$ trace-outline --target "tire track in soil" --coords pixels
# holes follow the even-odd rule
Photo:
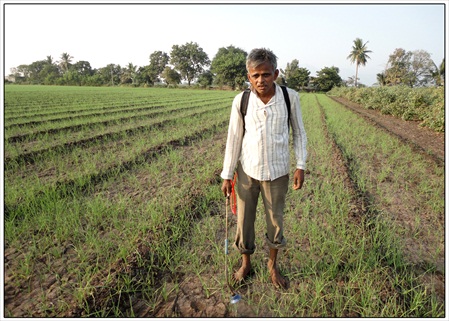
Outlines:
[[[334,159],[341,163],[344,170],[341,170],[339,174],[343,176],[345,184],[352,192],[354,196],[355,210],[352,215],[357,221],[364,217],[368,218],[376,216],[379,211],[377,207],[375,197],[368,192],[364,192],[358,187],[356,179],[351,177],[351,163],[357,160],[350,159],[346,159],[342,151],[343,146],[339,146],[334,136],[328,130],[326,125],[326,118],[324,109],[318,101],[316,96],[318,106],[321,112],[326,135],[332,145],[336,155]],[[443,273],[437,268],[435,272],[429,273],[425,273],[425,269],[421,265],[425,266],[426,262],[413,262],[412,269],[416,270],[417,274],[424,273],[421,277],[421,281],[425,283],[429,291],[435,294],[440,304],[444,304],[445,300],[445,282]],[[436,164],[440,165],[444,160],[444,150],[443,153],[443,159],[439,158],[438,153],[434,151],[442,147],[437,145],[437,148],[430,151],[425,149],[417,143],[411,143],[409,139],[401,137],[397,130],[395,131],[385,123],[377,125],[389,133],[400,137],[403,142],[410,144],[415,147],[415,150],[431,158]],[[375,119],[371,116],[365,116],[353,104],[350,108],[346,104],[342,104],[351,110],[362,116],[366,119],[377,124]],[[398,290],[398,293],[406,305],[410,304],[403,293],[408,291],[405,288],[405,291]],[[416,246],[411,246],[404,248],[404,252],[413,251]],[[444,253],[440,254],[443,266],[444,264]],[[413,252],[411,257],[405,256],[413,260]],[[419,241],[412,240],[412,244]],[[413,284],[413,286],[418,286],[418,284]],[[423,140],[431,138],[427,137]]]

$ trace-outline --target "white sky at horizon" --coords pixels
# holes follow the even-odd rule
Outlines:
[[[423,50],[429,52],[437,66],[443,60],[445,52],[445,7],[441,1],[433,4],[411,3],[394,5],[385,3],[365,4],[331,4],[327,3],[309,4],[294,3],[284,4],[151,4],[91,4],[85,3],[73,4],[36,4],[1,1],[5,20],[2,32],[4,73],[9,74],[10,68],[44,59],[50,55],[57,62],[64,51],[74,57],[73,62],[84,60],[89,62],[93,68],[100,68],[112,63],[125,66],[130,62],[138,66],[148,65],[150,53],[159,50],[170,54],[172,46],[195,42],[213,59],[219,48],[233,45],[248,52],[254,47],[268,47],[278,56],[278,67],[283,68],[294,59],[298,59],[300,67],[309,69],[313,77],[321,68],[335,66],[340,69],[340,76],[345,80],[355,75],[355,66],[347,59],[355,38],[361,38],[372,52],[365,67],[359,68],[360,82],[369,86],[376,82],[376,74],[383,71],[390,55],[398,47],[408,51]]]

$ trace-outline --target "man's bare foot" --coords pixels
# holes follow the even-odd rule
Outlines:
[[[275,266],[271,260],[269,260],[268,265],[269,270],[272,282],[276,287],[280,287],[284,289],[287,287],[287,283],[285,278],[281,275],[276,265]]]
[[[287,283],[285,278],[281,275],[279,271],[276,263],[277,259],[278,249],[272,249],[271,247],[270,252],[270,256],[268,262],[268,268],[270,273],[271,279],[273,284],[277,287],[287,288]]]
[[[251,266],[241,266],[239,270],[234,273],[234,280],[238,282],[240,282],[247,276],[251,269]]]
[[[241,282],[248,274],[251,270],[250,255],[248,254],[242,254],[242,265],[238,271],[234,273],[234,280],[238,282]]]

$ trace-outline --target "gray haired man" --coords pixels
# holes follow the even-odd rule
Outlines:
[[[250,255],[255,252],[255,230],[254,226],[259,195],[262,195],[267,226],[266,233],[266,241],[270,249],[268,267],[273,285],[285,288],[287,284],[285,279],[280,273],[276,262],[279,249],[285,247],[286,241],[283,232],[283,214],[288,187],[290,166],[288,113],[282,90],[275,82],[279,74],[277,67],[277,57],[270,50],[262,48],[252,50],[248,56],[246,64],[251,90],[248,102],[247,112],[244,120],[240,111],[241,93],[234,98],[230,119],[222,174],[223,182],[221,189],[226,197],[230,196],[232,189],[231,179],[237,166],[238,181],[237,186],[237,203],[238,209],[237,228],[234,245],[242,255],[242,264],[240,268],[234,275],[235,281],[241,281],[247,276],[251,269]],[[298,92],[287,87],[291,108],[290,123],[292,130],[293,144],[296,160],[296,167],[293,177],[293,190],[299,189],[303,186],[305,165],[307,154],[306,147],[307,139],[303,123]]]

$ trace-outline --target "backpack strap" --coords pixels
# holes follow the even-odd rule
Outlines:
[[[281,88],[283,92],[285,102],[286,102],[287,109],[288,115],[288,129],[290,124],[290,120],[291,108],[290,101],[288,93],[286,86],[283,86],[282,84]]]
[[[240,109],[241,115],[242,113],[243,123],[243,135],[245,132],[245,118],[247,110],[250,93],[251,92],[250,89],[245,89],[241,98]]]
[[[251,90],[246,88],[243,92],[241,99],[240,106],[240,111],[242,115],[243,121],[243,135],[245,132],[245,118],[247,111],[248,103]],[[288,120],[287,124],[289,129],[291,108],[290,101],[288,93],[286,86],[280,85],[281,89],[282,89],[287,108],[288,116]]]

